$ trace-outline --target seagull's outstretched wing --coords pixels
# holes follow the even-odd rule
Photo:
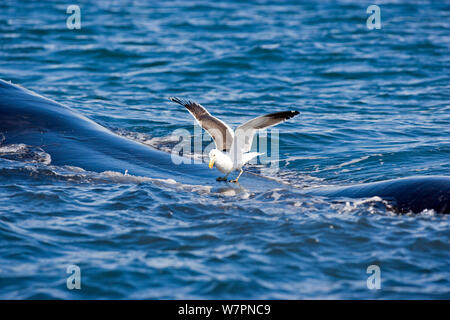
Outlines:
[[[278,112],[261,116],[248,121],[240,126],[235,130],[235,136],[234,143],[235,143],[232,147],[232,151],[236,152],[238,149],[240,154],[241,153],[249,152],[251,148],[254,135],[258,129],[264,129],[269,127],[274,126],[287,120],[299,114],[299,111],[284,111],[282,112]]]
[[[231,128],[222,121],[215,117],[210,114],[204,107],[197,103],[187,100],[183,100],[176,97],[171,97],[170,100],[184,106],[191,114],[195,118],[199,125],[209,133],[213,139],[216,145],[216,148],[222,151],[228,151],[230,148],[234,137],[234,133]]]

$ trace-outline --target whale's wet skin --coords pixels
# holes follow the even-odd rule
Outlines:
[[[0,78],[9,82],[0,81],[0,298],[290,298],[415,298],[450,298],[450,239],[448,205],[450,161],[448,42],[448,5],[445,1],[419,2],[410,1],[381,4],[382,29],[368,30],[366,24],[368,4],[318,1],[249,2],[229,1],[152,2],[148,1],[81,1],[82,27],[78,30],[66,29],[66,5],[53,1],[4,1],[0,5]],[[239,186],[214,180],[224,174],[208,167],[207,160],[174,165],[170,151],[180,142],[174,130],[184,129],[192,140],[208,139],[184,108],[169,101],[171,96],[195,100],[233,128],[252,118],[275,111],[298,110],[301,114],[255,138],[259,147],[267,141],[270,156],[275,142],[280,157],[245,167]],[[68,290],[66,283],[70,264],[81,267],[81,290]],[[381,270],[381,290],[367,289],[368,266],[377,265]],[[194,148],[183,159],[201,159],[201,151]]]
[[[140,143],[120,136],[71,110],[53,101],[44,98],[34,93],[0,80],[0,129],[3,136],[3,150],[8,150],[19,144],[24,144],[30,148],[39,148],[50,155],[52,164],[59,166],[75,166],[86,170],[98,172],[114,171],[156,179],[168,179],[177,180],[184,184],[196,184],[202,186],[212,186],[214,181],[204,165],[185,164],[168,154],[151,148]],[[405,213],[409,212],[418,213],[428,209],[440,213],[450,213],[450,177],[416,177],[354,186],[321,188],[309,190],[307,194],[345,198],[368,198],[377,196],[389,202],[388,208],[392,208],[396,211]],[[247,185],[251,191],[282,187],[272,180],[253,175],[246,175],[246,183],[237,187],[230,186],[217,190],[221,192],[244,190]]]

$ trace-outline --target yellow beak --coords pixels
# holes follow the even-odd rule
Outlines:
[[[214,165],[215,159],[216,158],[212,158],[209,163],[209,168],[212,169]]]

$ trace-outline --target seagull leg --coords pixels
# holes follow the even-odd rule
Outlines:
[[[220,177],[216,178],[216,181],[227,181],[227,178],[229,174],[228,172],[224,177]]]
[[[241,170],[240,168],[240,172],[236,179],[232,180],[231,180],[228,182],[238,183],[238,179],[239,179],[243,172],[242,168]]]

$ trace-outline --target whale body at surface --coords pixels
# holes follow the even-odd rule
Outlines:
[[[94,172],[112,171],[125,172],[135,175],[161,179],[174,179],[182,183],[218,186],[205,164],[182,164],[175,165],[172,161],[172,155],[118,135],[69,108],[26,89],[0,79],[0,132],[4,138],[2,144],[23,144],[40,147],[51,155],[51,164],[76,166]],[[330,187],[304,190],[300,193],[333,198],[365,198],[377,196],[390,202],[394,211],[401,213],[412,212],[420,212],[426,209],[432,209],[439,213],[450,213],[450,176],[421,176],[346,186]],[[278,182],[254,174],[246,173],[241,186],[255,191],[281,187]],[[236,188],[230,185],[230,189]]]
[[[350,186],[317,188],[306,193],[334,198],[358,198],[379,197],[385,200],[389,201],[394,211],[401,213],[414,212],[421,212],[427,209],[432,209],[439,213],[450,213],[450,177],[444,176],[422,176],[416,177],[402,178],[384,181],[360,184]]]

